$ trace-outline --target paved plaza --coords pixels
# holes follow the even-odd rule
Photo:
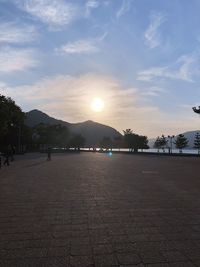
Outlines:
[[[0,267],[35,267],[39,266],[50,267],[77,267],[81,266],[100,267],[129,267],[133,266],[144,267],[185,267],[200,266],[200,159],[189,157],[172,157],[162,156],[115,154],[111,157],[106,154],[85,152],[78,154],[53,154],[52,161],[47,162],[44,154],[31,154],[20,156],[8,167],[3,167],[0,171]]]

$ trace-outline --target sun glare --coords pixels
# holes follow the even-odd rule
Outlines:
[[[104,108],[104,101],[100,98],[94,98],[92,101],[91,105],[91,109],[96,112],[102,112]]]

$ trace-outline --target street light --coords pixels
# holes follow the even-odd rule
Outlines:
[[[170,141],[170,145],[169,154],[172,154],[172,145],[173,143],[172,142],[175,136],[173,134],[172,136],[168,135],[168,137]]]

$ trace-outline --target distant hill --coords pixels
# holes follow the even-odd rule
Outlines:
[[[188,147],[186,148],[193,149],[194,145],[195,134],[198,132],[200,133],[200,130],[193,130],[195,131],[190,131],[182,133],[188,140],[189,141],[188,143]],[[153,148],[154,143],[156,139],[157,138],[151,138],[153,139],[149,139],[149,143],[148,144],[150,148]],[[173,148],[175,148],[175,146],[173,143]],[[175,139],[177,136],[179,135],[175,136]]]
[[[67,126],[72,133],[81,134],[83,135],[86,140],[86,145],[91,146],[97,144],[104,137],[109,137],[112,139],[121,136],[121,135],[118,131],[111,127],[95,122],[89,120],[84,122],[78,123],[71,123],[56,119],[52,117],[51,117],[39,110],[30,110],[32,111],[26,113],[26,117],[25,124],[30,127],[33,127],[40,123],[48,124],[51,125],[60,124],[64,126]]]
[[[193,130],[195,131],[191,131],[185,132],[183,133],[185,137],[189,140],[188,144],[188,148],[192,148],[191,149],[194,147],[194,143],[195,135],[197,132],[200,132],[200,130]]]

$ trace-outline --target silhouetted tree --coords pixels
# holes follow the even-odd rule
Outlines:
[[[34,127],[33,131],[32,139],[39,145],[45,145],[59,147],[65,147],[65,148],[69,146],[69,131],[67,127],[59,124],[57,125],[50,125],[42,123],[41,123]]]
[[[158,153],[159,153],[159,149],[161,149],[161,141],[159,136],[158,136],[155,141],[154,144],[154,148],[156,148]]]
[[[24,122],[25,114],[18,105],[16,105],[14,101],[10,98],[2,95],[0,95],[0,142],[1,146],[7,146],[8,144],[13,145],[18,145],[21,135],[21,128]]]
[[[141,136],[137,134],[133,133],[134,132],[130,129],[126,129],[126,130],[122,132],[124,132],[124,139],[130,151],[133,152],[131,151],[137,152],[139,148],[140,149],[145,149],[149,148],[147,144],[148,142],[148,140],[146,136]]]
[[[186,147],[187,147],[188,141],[186,137],[182,134],[179,134],[176,139],[174,143],[175,144],[177,149],[179,149],[179,152],[182,153],[182,149]]]
[[[149,149],[148,143],[148,139],[147,136],[139,136],[139,141],[138,139],[139,147],[138,145],[139,149],[143,149],[141,150],[145,149]]]
[[[116,136],[118,137],[114,137],[113,143],[113,147],[116,148],[118,148],[120,151],[121,148],[125,148],[126,146],[126,144],[123,137],[121,136]]]
[[[194,148],[198,150],[198,154],[200,154],[200,134],[198,131],[195,135],[194,144]]]
[[[192,108],[194,112],[200,114],[200,106],[198,107],[194,107]]]
[[[85,143],[85,138],[80,134],[75,134],[77,135],[73,135],[70,141],[70,147],[75,148],[75,150],[80,150],[81,147],[84,147]]]
[[[112,148],[113,143],[110,137],[103,137],[103,138],[100,142],[100,148],[103,148],[107,150],[109,149],[113,149]]]
[[[160,145],[163,150],[164,153],[165,151],[166,146],[167,148],[168,140],[167,139],[163,134],[160,139]]]

